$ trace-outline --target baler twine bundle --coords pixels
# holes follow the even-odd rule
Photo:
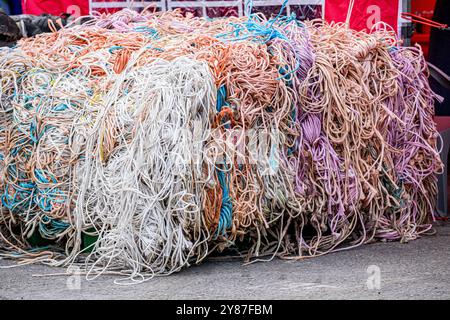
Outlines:
[[[247,9],[248,17],[209,20],[183,16],[178,10],[164,13],[123,11],[114,14],[94,16],[91,21],[20,41],[17,48],[0,51],[1,95],[0,144],[1,238],[8,244],[1,255],[18,258],[23,264],[38,261],[52,265],[84,264],[89,279],[106,272],[124,274],[133,281],[143,281],[157,274],[169,274],[193,263],[198,263],[214,251],[234,247],[250,261],[278,257],[296,259],[350,248],[376,240],[410,241],[431,230],[436,194],[436,175],[442,168],[437,147],[438,134],[432,118],[434,93],[429,89],[427,69],[420,48],[401,48],[392,30],[380,23],[370,33],[352,31],[345,25],[316,20],[305,22],[280,15],[270,20]],[[36,248],[29,240],[35,234],[54,243]],[[90,246],[83,239],[87,234],[98,237]]]

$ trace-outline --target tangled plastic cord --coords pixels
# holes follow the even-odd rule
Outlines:
[[[186,265],[208,238],[200,211],[202,201],[200,192],[210,177],[204,176],[201,162],[194,166],[193,141],[201,145],[207,139],[208,127],[213,108],[214,86],[207,65],[180,57],[172,62],[160,60],[131,72],[125,72],[115,83],[105,100],[105,104],[92,129],[95,134],[87,135],[86,150],[96,156],[84,160],[76,169],[78,195],[74,212],[76,220],[81,219],[84,226],[88,220],[93,227],[101,225],[100,237],[91,256],[97,260],[91,270],[96,271],[98,265],[114,266],[128,264],[138,275],[144,266],[152,272],[173,272]],[[200,134],[200,139],[192,139],[193,134]],[[199,259],[203,258],[200,252]]]
[[[250,261],[269,260],[276,256],[295,259],[347,249],[376,240],[410,241],[430,231],[436,196],[436,175],[442,168],[437,147],[438,134],[432,118],[434,93],[428,88],[426,64],[419,48],[401,48],[391,28],[380,23],[369,33],[352,31],[344,24],[329,24],[319,19],[300,23],[294,16],[279,16],[269,19],[246,8],[248,17],[211,20],[182,15],[180,11],[137,13],[129,10],[94,17],[91,21],[21,41],[17,49],[1,51],[0,185],[2,196],[0,235],[7,245],[2,255],[19,258],[22,263],[39,261],[56,266],[82,262],[90,280],[104,273],[123,273],[133,284],[157,275],[173,273],[190,264],[200,262],[213,251],[234,247]],[[53,247],[30,248],[30,237],[35,234],[54,241]],[[87,246],[83,241],[85,234],[98,237],[94,244]]]

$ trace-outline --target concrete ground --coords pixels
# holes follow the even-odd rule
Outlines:
[[[4,269],[0,269],[0,299],[450,299],[450,221],[436,227],[438,235],[425,237],[407,244],[393,243],[378,243],[302,261],[274,261],[243,266],[241,261],[208,261],[199,266],[195,266],[172,276],[155,278],[145,283],[131,286],[122,286],[114,284],[115,276],[104,276],[91,281],[81,280],[79,288],[65,276],[35,276],[45,274],[64,273],[65,269],[34,265]],[[0,266],[12,265],[12,261],[0,260]],[[377,278],[378,270],[381,277]]]

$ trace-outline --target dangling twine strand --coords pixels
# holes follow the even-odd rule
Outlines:
[[[350,28],[350,22],[354,6],[354,4],[355,0],[350,0],[345,24],[347,28]]]

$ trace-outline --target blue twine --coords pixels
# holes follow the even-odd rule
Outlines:
[[[287,17],[282,17],[282,13],[285,9],[288,3],[288,0],[284,0],[281,9],[276,17],[268,20],[264,25],[257,15],[251,13],[253,8],[253,1],[249,1],[245,11],[246,16],[248,16],[247,21],[241,24],[230,24],[233,28],[232,32],[216,35],[216,38],[224,38],[225,41],[230,41],[251,40],[262,43],[266,43],[276,38],[279,38],[286,41],[290,40],[282,33],[273,27],[275,23],[276,23],[282,26],[296,20],[295,13]],[[232,36],[232,38],[225,38],[228,36]]]
[[[111,46],[113,47],[109,48],[109,50],[108,50],[111,55],[114,51],[119,50],[124,48],[121,46]]]
[[[218,169],[216,169],[217,176],[222,190],[222,200],[219,219],[218,227],[216,232],[216,236],[220,234],[226,234],[226,230],[232,228],[232,202],[229,193],[228,173]],[[224,84],[218,89],[217,98],[217,102],[216,106],[217,112],[220,112],[224,106],[230,105],[226,101],[226,88]]]
[[[149,49],[155,50],[157,51],[162,52],[166,51],[164,49],[152,46],[153,45],[148,45],[144,48]]]
[[[58,111],[56,112],[64,111],[68,109],[68,106],[66,104],[62,103],[53,108],[53,111]]]
[[[226,106],[230,105],[226,102],[226,89],[225,85],[222,85],[218,90],[217,97],[217,101],[216,106],[217,112],[220,112],[222,110],[223,106]]]
[[[56,205],[59,207],[67,201],[67,196],[64,191],[55,187],[49,187],[49,184],[57,184],[56,176],[45,170],[35,168],[33,173],[36,181],[33,181],[29,174],[20,170],[15,164],[9,164],[6,168],[7,173],[11,177],[10,181],[17,181],[14,183],[7,183],[0,197],[1,204],[19,217],[26,217],[30,220],[37,215],[39,211],[42,213],[54,211]],[[32,150],[32,146],[37,144],[44,135],[52,126],[48,125],[39,127],[37,118],[35,117],[30,119],[29,126],[21,125],[16,128],[17,131],[24,134],[24,137],[18,140],[15,145],[10,149],[9,154],[13,157],[21,156],[25,160],[31,158]],[[60,234],[71,225],[60,220],[44,215],[38,226],[40,234],[45,238],[54,238]],[[20,94],[15,91],[14,95],[19,98],[23,99],[23,106],[27,109],[35,109],[37,112],[43,105],[40,100],[37,106],[32,105],[35,100],[41,96],[38,92],[33,95]],[[55,104],[51,112],[63,112],[72,106],[70,102]],[[14,113],[13,117],[17,122],[22,123]],[[40,87],[45,88],[50,85],[50,82]],[[39,73],[38,69],[31,73]]]
[[[229,174],[217,169],[217,174],[222,191],[222,200],[220,212],[219,221],[217,232],[217,234],[226,234],[226,230],[232,228],[232,202],[229,194],[228,175]]]
[[[57,235],[65,231],[70,225],[70,224],[57,220],[51,218],[44,214],[39,223],[39,232],[43,238],[53,238]]]
[[[154,39],[158,39],[159,37],[159,35],[156,29],[151,28],[147,26],[138,26],[134,28],[134,31],[143,33],[147,34],[150,38]]]

